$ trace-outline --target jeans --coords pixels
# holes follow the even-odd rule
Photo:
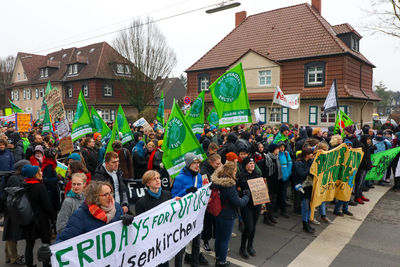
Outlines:
[[[248,205],[243,208],[241,208],[241,212],[244,223],[244,230],[242,234],[241,241],[241,249],[245,249],[247,245],[247,247],[253,247],[253,242],[255,234],[257,221],[260,215],[261,209],[261,205],[254,206],[250,206]]]
[[[308,222],[310,217],[310,199],[304,198],[301,201],[301,207],[302,221],[304,222]]]
[[[342,207],[343,212],[348,212],[349,203],[348,201],[344,202],[346,201],[342,201],[338,200],[335,206],[334,211],[336,212],[340,212],[340,208]]]
[[[367,172],[367,170],[363,169],[360,170],[359,169],[356,175],[355,185],[355,189],[354,196],[356,198],[361,198],[362,196],[362,189]]]
[[[228,247],[231,236],[233,229],[234,224],[234,220],[230,219],[224,219],[217,217],[216,220],[216,231],[215,248],[216,258],[218,262],[225,263],[226,261],[227,254],[228,250]]]
[[[321,216],[322,217],[326,217],[326,202],[322,202],[320,206],[318,207],[319,213]]]

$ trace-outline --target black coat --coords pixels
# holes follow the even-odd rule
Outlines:
[[[23,144],[23,140],[22,139],[18,141],[14,146],[13,152],[14,160],[15,163],[21,160],[25,159],[24,148]]]
[[[165,190],[162,190],[161,195],[159,199],[152,197],[147,191],[145,195],[137,201],[135,205],[135,215],[138,215],[147,211],[157,206],[166,201],[170,200],[172,197],[170,192]]]
[[[279,182],[278,184],[279,177],[279,173],[277,167],[277,160],[280,160],[271,158],[272,161],[275,166],[274,170],[275,170],[271,176],[269,176],[269,169],[267,165],[266,164],[265,160],[262,160],[257,163],[262,173],[262,176],[266,178],[267,180],[268,189],[270,194],[278,194],[279,188]]]
[[[296,139],[295,146],[295,151],[301,151],[308,137],[307,135],[307,131],[305,129],[301,128],[299,132],[299,138]]]
[[[212,174],[213,174],[215,170],[210,164],[208,161],[209,160],[206,160],[202,162],[200,166],[200,174],[204,175],[205,174],[206,174],[209,181],[209,182],[213,182],[211,180]]]
[[[260,178],[262,174],[260,173],[255,169],[252,173],[249,173],[249,172],[245,170],[241,172],[237,175],[238,179],[237,185],[242,191],[246,189],[248,190],[250,189],[247,182],[249,180],[257,178]],[[254,204],[251,197],[250,200],[247,204],[247,206],[253,207],[254,205]]]
[[[81,151],[82,155],[84,158],[86,165],[87,168],[92,175],[93,175],[96,170],[97,166],[99,165],[98,158],[98,154],[94,148],[82,148]]]
[[[132,156],[133,156],[133,165],[134,175],[135,179],[141,179],[143,175],[147,170],[148,161],[146,158],[146,156],[141,156],[135,151]]]
[[[304,160],[300,160],[302,161],[295,161],[294,166],[295,184],[302,184],[307,178],[307,177],[310,173],[310,168],[312,163],[312,159],[307,162]],[[304,194],[301,194],[301,198],[304,198],[311,199],[312,190],[312,186],[308,186],[308,187],[303,188],[305,192]]]

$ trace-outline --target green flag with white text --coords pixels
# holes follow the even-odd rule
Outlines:
[[[164,137],[162,146],[162,150],[164,151],[162,160],[166,169],[172,178],[179,174],[180,170],[185,166],[184,155],[189,152],[193,153],[197,155],[203,160],[207,158],[200,144],[190,128],[178,104],[174,101],[173,107],[167,123],[165,128],[166,130]]]
[[[117,118],[118,124],[118,129],[122,134],[122,138],[121,142],[124,144],[132,140],[133,140],[133,134],[130,128],[121,105],[119,105]]]
[[[46,133],[47,132],[51,133],[52,131],[52,123],[50,118],[49,111],[47,105],[45,105],[45,113],[43,123],[42,133]]]
[[[52,89],[50,80],[49,80],[45,90],[45,95],[47,95]]]
[[[337,113],[336,121],[335,123],[334,134],[338,133],[339,129],[341,129],[341,133],[343,139],[344,135],[343,129],[346,127],[354,124],[353,122],[347,114],[339,109]]]
[[[217,113],[215,108],[213,108],[210,112],[207,118],[207,122],[208,121],[210,125],[215,126],[217,129],[219,126],[219,120],[218,113]]]
[[[85,100],[82,91],[80,91],[78,100],[77,105],[77,107],[72,126],[72,135],[71,133],[72,141],[74,142],[78,139],[86,135],[86,134],[93,133],[93,127],[89,111]]]
[[[214,105],[218,114],[220,127],[227,127],[240,124],[251,123],[252,120],[245,79],[241,62],[239,64],[218,78],[214,83],[209,86],[211,92]]]
[[[161,93],[160,103],[159,104],[157,113],[156,118],[159,123],[164,127],[164,97],[163,90]]]
[[[102,135],[102,144],[105,145],[106,145],[107,141],[111,138],[111,131],[107,124],[104,121],[97,112],[95,108],[93,106],[91,109],[91,116],[93,124],[94,130]]]
[[[11,107],[13,111],[13,113],[24,113],[24,112],[21,108],[16,105],[9,99],[9,101],[11,105]]]
[[[113,151],[112,145],[115,140],[119,140],[118,122],[118,120],[115,120],[114,123],[111,135],[111,138],[109,140],[107,145],[105,155],[108,152]]]
[[[193,103],[190,109],[186,115],[186,120],[191,128],[194,134],[202,134],[204,130],[204,97],[205,91],[202,91]]]
[[[396,147],[391,149],[379,152],[375,154],[371,154],[371,160],[374,167],[370,170],[368,172],[365,178],[365,180],[381,180],[384,174],[385,174],[387,170],[390,170],[389,166],[392,161],[400,151],[400,147]]]

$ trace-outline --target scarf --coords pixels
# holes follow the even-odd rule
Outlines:
[[[43,154],[40,155],[42,156],[37,157],[35,154],[34,156],[38,161],[38,162],[42,163],[43,161]]]
[[[149,158],[148,164],[147,166],[147,170],[152,170],[153,168],[154,157],[156,152],[159,148],[160,147],[156,148],[152,151],[152,152]]]
[[[93,204],[88,207],[89,208],[89,212],[97,219],[102,221],[106,223],[109,223],[115,216],[116,212],[115,205],[111,206],[113,207],[108,208],[101,206],[99,207],[98,205],[94,204]]]
[[[271,177],[275,171],[275,166],[277,169],[278,175],[278,179],[282,179],[283,176],[282,175],[281,168],[278,156],[270,152],[269,151],[267,155],[265,158],[265,163],[268,168],[268,177]],[[272,160],[273,158],[276,162],[276,167]]]
[[[147,188],[145,188],[148,194],[152,197],[158,199],[160,198],[162,190],[161,187],[159,189],[157,193],[152,192],[149,188],[145,187]]]
[[[27,184],[38,184],[42,182],[36,178],[26,178],[25,181]]]
[[[144,157],[145,155],[144,148],[143,150],[144,144],[144,140],[143,142],[142,140],[138,142],[133,149],[133,152],[137,152],[139,156]]]
[[[69,190],[66,195],[66,196],[79,199],[83,199],[84,198],[84,194],[83,193],[79,194],[76,193],[71,190]]]

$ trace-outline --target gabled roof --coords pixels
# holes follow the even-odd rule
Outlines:
[[[68,81],[89,79],[93,78],[114,79],[117,77],[110,64],[116,63],[133,64],[123,57],[106,42],[101,42],[78,48],[74,47],[53,52],[45,56],[18,52],[17,56],[21,61],[22,65],[27,76],[28,81],[19,82],[12,85],[18,85],[45,83],[49,80],[54,81]],[[78,75],[71,76],[67,76],[68,65],[78,63],[83,66]],[[50,76],[45,78],[40,78],[40,68],[44,67],[49,67],[54,68],[54,71],[50,73]]]
[[[337,35],[349,33],[353,33],[359,37],[359,38],[363,38],[362,37],[350,24],[346,23],[342,24],[332,26],[333,29]]]
[[[281,61],[312,57],[342,54],[349,54],[374,67],[363,55],[352,50],[338,37],[330,24],[317,12],[307,3],[300,4],[252,15],[248,17],[202,57],[190,67],[186,70],[187,72],[214,68],[225,68],[229,66],[242,55],[247,51],[251,49],[268,58],[277,61]]]

